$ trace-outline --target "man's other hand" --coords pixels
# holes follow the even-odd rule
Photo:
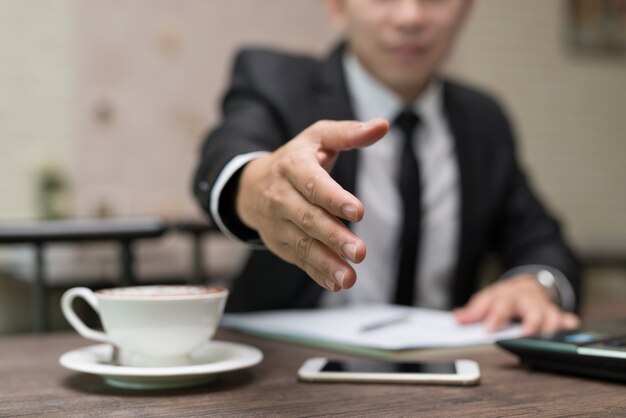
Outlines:
[[[517,319],[521,320],[524,336],[540,332],[550,332],[562,329],[569,329],[577,327],[580,322],[576,315],[562,310],[554,303],[550,299],[542,287],[532,275],[526,274],[521,274],[516,276],[497,282],[475,294],[465,306],[454,311],[454,315],[459,323],[466,324],[484,321],[488,332],[494,332],[503,328],[512,320]]]
[[[321,121],[312,125],[296,137],[272,153],[258,158],[247,164],[241,175],[236,201],[236,211],[241,220],[249,227],[257,231],[267,248],[284,260],[300,267],[321,286],[333,291],[352,287],[356,280],[356,273],[346,260],[357,263],[364,259],[366,251],[364,242],[344,225],[339,218],[358,223],[362,218],[364,211],[362,203],[332,179],[330,173],[340,151],[369,146],[384,136],[389,129],[388,121],[375,119],[368,122],[344,121]]]

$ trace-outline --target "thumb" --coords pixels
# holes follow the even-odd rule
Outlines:
[[[322,151],[341,151],[365,147],[374,144],[388,132],[389,128],[389,124],[386,120],[378,118],[366,122],[350,121],[322,121],[313,125],[307,130],[307,134],[312,136],[319,141],[320,146]]]
[[[308,128],[306,134],[314,140],[318,145],[317,153],[320,164],[329,172],[334,164],[334,163],[339,152],[368,146],[373,144],[383,137],[389,131],[389,124],[386,120],[378,118],[366,122],[350,121],[320,121]]]

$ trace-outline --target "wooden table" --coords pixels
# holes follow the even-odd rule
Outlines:
[[[62,353],[91,343],[72,333],[0,337],[0,416],[43,414],[47,416],[264,416],[447,416],[626,416],[626,385],[528,370],[519,366],[516,358],[492,346],[485,346],[461,349],[415,352],[415,359],[450,360],[460,357],[478,360],[482,371],[482,383],[475,387],[451,387],[368,384],[310,384],[297,382],[296,371],[305,359],[315,356],[346,357],[314,349],[256,338],[221,330],[216,339],[238,342],[258,347],[265,355],[264,362],[252,368],[225,374],[213,383],[193,388],[148,393],[116,389],[108,386],[98,377],[66,370],[57,363]]]

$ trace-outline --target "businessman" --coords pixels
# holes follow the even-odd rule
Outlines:
[[[517,159],[513,133],[503,109],[488,95],[445,78],[439,70],[473,5],[472,0],[327,0],[329,14],[346,39],[323,60],[252,48],[237,55],[230,85],[223,102],[223,120],[206,138],[194,183],[196,197],[215,223],[228,235],[256,248],[232,291],[228,307],[231,311],[319,307],[368,302],[394,303],[454,310],[459,323],[485,322],[488,331],[498,330],[514,319],[521,319],[525,333],[576,327],[580,282],[576,261],[564,241],[558,225],[535,195]],[[504,269],[500,279],[480,291],[478,275],[487,253],[498,255]]]

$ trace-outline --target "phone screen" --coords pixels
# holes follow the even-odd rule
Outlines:
[[[440,374],[456,374],[456,368],[454,362],[426,363],[411,363],[395,362],[371,361],[336,360],[329,360],[321,371],[324,372],[342,372],[365,373],[385,373]]]

